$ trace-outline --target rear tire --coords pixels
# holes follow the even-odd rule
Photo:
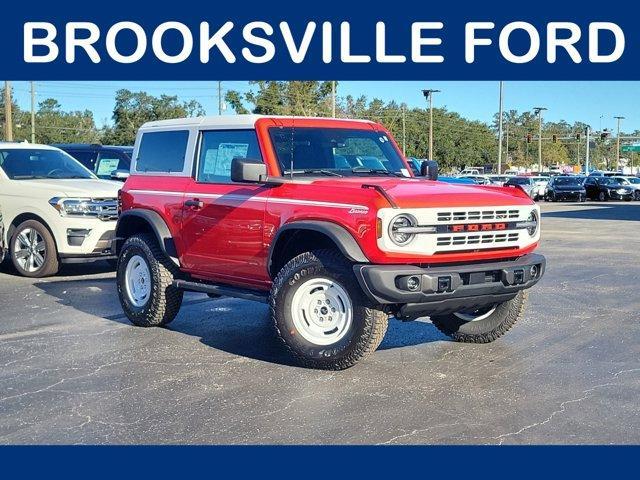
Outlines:
[[[319,250],[301,254],[289,261],[279,272],[274,280],[269,300],[272,319],[277,335],[299,364],[305,367],[332,370],[342,370],[350,367],[376,350],[386,333],[388,322],[387,314],[374,305],[365,297],[348,261],[338,252],[333,250]]]
[[[57,248],[53,237],[47,227],[37,220],[29,220],[20,224],[14,231],[10,241],[9,254],[13,264],[18,273],[22,276],[32,278],[41,278],[55,275],[59,270],[59,265]]]
[[[490,343],[505,334],[523,314],[526,303],[527,291],[520,291],[513,299],[495,306],[491,309],[487,309],[476,312],[476,319],[473,319],[473,314],[461,312],[431,317],[432,322],[443,334],[450,336],[454,341],[469,343]]]
[[[600,193],[599,191],[598,197],[599,201],[603,202],[607,201],[607,194],[605,192],[601,191]]]
[[[159,247],[155,236],[148,234],[141,234],[130,237],[124,244],[118,261],[117,276],[117,289],[121,304],[125,314],[134,325],[144,327],[159,327],[167,325],[175,318],[182,304],[183,292],[172,285],[179,272],[177,268]]]

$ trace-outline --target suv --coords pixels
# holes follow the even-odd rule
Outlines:
[[[95,175],[66,153],[54,147],[23,143],[0,143],[0,203],[3,209],[5,230],[3,238],[8,246],[8,254],[19,274],[29,277],[43,277],[52,275],[58,272],[60,262],[81,262],[115,258],[112,251],[117,215],[117,192],[122,183],[99,180]]]
[[[537,199],[539,194],[539,190],[533,177],[521,176],[516,176],[508,179],[504,184],[505,187],[513,186],[522,188],[533,200]]]
[[[268,303],[278,337],[303,365],[327,369],[345,369],[376,349],[384,337],[389,315],[405,321],[428,315],[437,328],[460,342],[489,343],[504,334],[523,313],[527,290],[539,281],[545,269],[545,257],[533,253],[540,240],[540,210],[522,190],[514,188],[462,186],[437,182],[437,167],[428,161],[424,168],[428,179],[416,178],[389,132],[377,123],[353,120],[243,115],[157,121],[145,124],[138,131],[131,174],[120,194],[122,211],[117,227],[118,251],[117,288],[124,313],[136,326],[164,326],[173,320],[180,308],[184,291],[204,292],[212,296],[225,295]]]
[[[54,144],[54,146],[68,153],[90,170],[95,173],[98,178],[124,181],[129,175],[133,147],[127,146],[115,146],[95,144]]]

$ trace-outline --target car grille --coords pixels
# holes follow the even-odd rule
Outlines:
[[[118,219],[118,208],[117,199],[113,198],[95,198],[97,199],[92,199],[91,208],[93,214],[103,221],[112,221]]]
[[[474,235],[439,236],[437,237],[437,247],[450,246],[458,246],[481,245],[491,244],[493,245],[511,242],[517,242],[519,237],[519,233],[515,232],[509,233],[490,234]]]
[[[519,210],[515,209],[511,209],[507,210],[484,210],[462,211],[445,211],[436,213],[438,222],[449,222],[453,221],[457,222],[464,221],[481,221],[500,220],[517,219],[519,215]]]

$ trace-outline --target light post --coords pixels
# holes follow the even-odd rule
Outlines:
[[[500,80],[499,85],[499,130],[498,135],[499,139],[498,150],[498,174],[502,174],[502,153],[503,131],[503,86],[504,82]],[[507,155],[508,157],[508,150]]]
[[[433,94],[441,92],[440,90],[430,89],[426,89],[422,91],[424,96],[428,100],[429,104],[429,159],[432,160],[434,159],[433,150]]]
[[[539,127],[538,132],[538,173],[541,174],[542,172],[542,112],[548,109],[544,107],[534,107],[534,111],[538,118]]]
[[[616,146],[616,171],[618,171],[620,167],[620,129],[621,121],[625,119],[625,117],[621,116],[613,116],[615,117],[613,118],[617,120],[617,125]]]

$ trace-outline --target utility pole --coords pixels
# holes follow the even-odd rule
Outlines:
[[[10,81],[5,81],[5,93],[4,97],[5,103],[5,140],[10,142],[13,141],[12,122],[12,100],[11,85]]]
[[[498,136],[499,140],[498,149],[498,174],[501,174],[502,170],[502,155],[503,133],[503,81],[499,81],[499,129]]]
[[[441,92],[440,90],[430,89],[423,90],[423,94],[429,103],[429,159],[432,160],[434,159],[433,148],[433,94]]]
[[[625,119],[625,117],[621,116],[613,116],[615,117],[613,118],[617,120],[617,125],[616,146],[616,171],[618,171],[620,167],[620,129],[621,121]]]
[[[585,163],[585,175],[589,176],[590,144],[590,128],[588,125],[585,129],[586,144]]]
[[[332,118],[336,118],[336,82],[332,80],[331,84],[332,100]]]
[[[32,81],[30,82],[31,104],[31,144],[35,143],[35,89],[34,82]]]
[[[548,109],[544,107],[535,107],[534,110],[535,113],[538,117],[539,126],[538,133],[538,174],[542,173],[542,168],[543,170],[542,163],[542,111],[546,111]]]
[[[222,91],[222,82],[218,80],[217,84],[218,94],[218,115],[222,115],[223,106]]]
[[[402,108],[402,139],[403,151],[403,155],[406,156],[406,107],[403,103]]]
[[[508,163],[509,159],[509,123],[507,122],[505,127],[506,129],[505,133],[506,139],[506,152],[505,150],[506,156],[506,160]]]

